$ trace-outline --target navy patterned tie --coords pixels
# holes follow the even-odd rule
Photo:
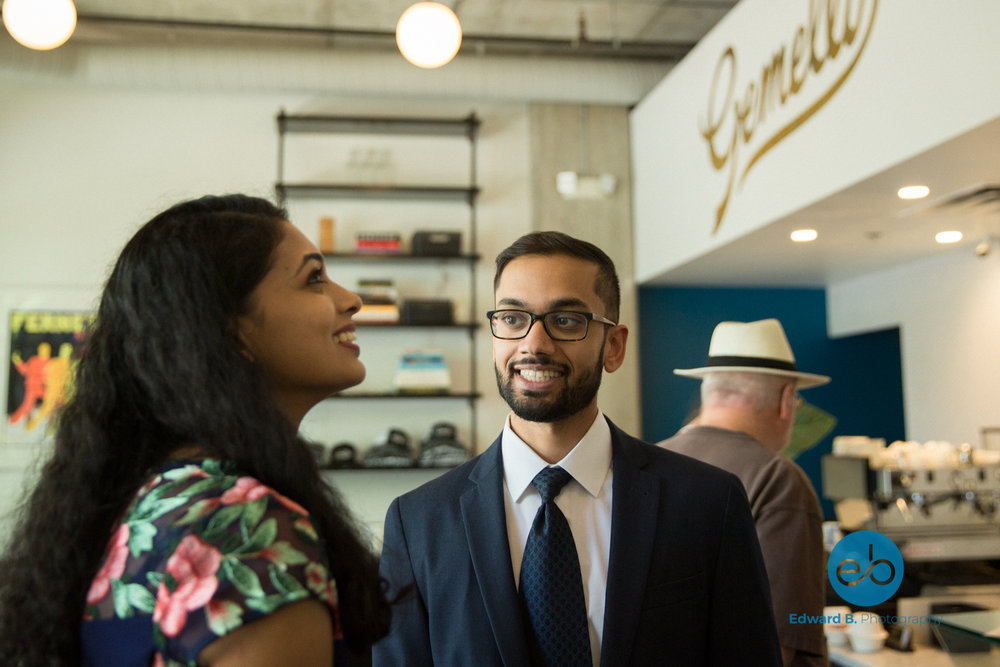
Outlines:
[[[520,571],[520,595],[524,610],[533,665],[544,667],[588,667],[592,664],[587,614],[580,566],[570,526],[553,500],[572,476],[560,467],[548,467],[539,472],[532,482],[541,495],[542,503],[533,522],[527,541]]]

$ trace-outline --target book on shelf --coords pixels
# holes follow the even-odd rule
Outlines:
[[[361,308],[353,317],[353,321],[357,323],[376,323],[385,324],[398,323],[400,318],[398,306],[394,304],[363,304]]]
[[[353,318],[355,322],[364,323],[397,323],[400,319],[400,311],[398,305],[398,294],[392,279],[359,279],[357,292],[362,300],[362,306],[358,313]]]
[[[406,394],[440,394],[447,393],[451,386],[451,379],[448,367],[441,350],[436,349],[422,348],[405,350],[400,360],[394,379],[394,386],[398,392]]]
[[[360,232],[356,235],[355,242],[355,252],[362,254],[400,254],[402,247],[400,234],[393,232]]]

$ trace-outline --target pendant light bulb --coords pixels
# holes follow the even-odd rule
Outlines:
[[[461,45],[462,33],[460,22],[455,14],[448,6],[435,2],[418,2],[403,12],[397,24],[396,37],[398,48],[406,60],[419,67],[429,69],[443,66],[452,60]]]
[[[16,41],[26,47],[37,50],[48,50],[56,48],[66,42],[73,33],[77,19],[77,12],[72,0],[4,0],[2,6],[3,22],[8,31]]]

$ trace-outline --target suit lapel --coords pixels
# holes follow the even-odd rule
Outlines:
[[[658,478],[642,470],[646,462],[646,456],[630,437],[611,424],[613,456],[612,524],[601,660],[602,665],[628,664],[640,615],[657,523]]]
[[[514,583],[507,532],[503,493],[501,450],[499,437],[481,457],[469,477],[472,486],[460,498],[462,513],[471,559],[498,650],[505,665],[528,665],[529,659],[519,603]]]

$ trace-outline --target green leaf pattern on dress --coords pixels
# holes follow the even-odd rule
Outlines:
[[[89,599],[84,620],[114,617],[125,620],[139,614],[152,616],[154,646],[158,649],[153,666],[195,665],[196,655],[178,655],[174,642],[185,630],[210,632],[216,638],[294,601],[314,597],[329,604],[336,620],[336,587],[329,578],[324,554],[308,515],[299,505],[251,478],[234,475],[225,464],[212,459],[176,466],[157,474],[141,488],[124,517],[118,544],[113,539],[98,577],[110,577],[107,593],[100,599]],[[95,577],[94,591],[104,591]]]

